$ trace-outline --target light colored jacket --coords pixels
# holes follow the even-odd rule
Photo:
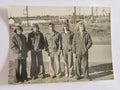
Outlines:
[[[51,33],[47,33],[45,39],[45,45],[46,43],[45,47],[46,45],[46,50],[48,50],[50,52],[55,52],[59,50],[61,50],[62,44],[61,40],[61,36],[60,33],[59,33],[56,31],[55,30],[53,36]]]
[[[64,32],[61,33],[62,39],[62,50],[65,51],[72,51],[73,38],[74,34],[73,32],[69,31],[67,34]]]
[[[92,40],[90,35],[87,31],[83,31],[82,37],[80,33],[80,32],[75,33],[73,41],[73,52],[77,54],[83,55],[88,54],[88,50],[92,45]]]

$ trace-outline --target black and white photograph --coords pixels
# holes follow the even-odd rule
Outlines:
[[[9,33],[9,38],[10,42],[8,59],[9,63],[8,83],[13,85],[24,84],[46,83],[71,82],[83,82],[83,81],[87,82],[105,80],[114,80],[113,71],[112,57],[111,32],[111,7],[99,7],[67,6],[9,6],[8,11]]]

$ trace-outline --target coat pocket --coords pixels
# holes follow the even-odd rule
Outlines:
[[[82,55],[85,55],[87,52],[87,50],[85,46],[82,50]]]

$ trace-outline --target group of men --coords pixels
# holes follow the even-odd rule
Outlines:
[[[43,50],[45,50],[48,54],[49,57],[50,55],[49,66],[49,73],[51,78],[53,78],[57,77],[61,78],[62,75],[60,54],[62,54],[62,55],[64,59],[64,76],[67,77],[71,78],[73,77],[78,80],[79,79],[81,78],[81,72],[83,73],[84,77],[84,78],[88,79],[89,78],[88,71],[88,51],[91,46],[92,46],[92,42],[90,34],[86,31],[84,23],[79,22],[76,26],[76,32],[73,33],[70,29],[69,26],[69,24],[64,24],[63,27],[63,31],[64,32],[60,33],[55,30],[55,26],[53,23],[49,23],[48,28],[49,29],[47,33],[44,36],[42,32],[41,32],[38,24],[34,24],[32,28],[32,32],[28,34],[28,38],[26,40],[26,37],[22,34],[23,30],[21,26],[17,26],[14,31],[15,33],[11,41],[11,48],[13,51],[14,52],[15,66],[16,76],[15,74],[16,79],[15,79],[17,84],[19,82],[23,82],[28,79],[27,78],[26,60],[28,51],[32,52],[31,53],[31,69],[30,73],[31,79],[35,79],[38,78],[38,75],[42,75],[42,78],[45,78],[45,68],[43,60],[42,51]],[[76,58],[74,62],[73,60],[73,56],[74,57]],[[21,69],[20,67],[21,65]]]

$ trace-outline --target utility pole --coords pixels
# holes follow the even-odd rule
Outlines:
[[[103,7],[103,16],[106,16],[107,14],[105,9]]]
[[[96,6],[95,11],[95,16],[98,16],[98,8]]]
[[[91,19],[93,23],[94,20],[94,7],[91,7]]]
[[[27,20],[27,26],[29,26],[29,22],[28,15],[28,6],[26,6],[26,12],[27,18],[26,16]]]
[[[76,6],[74,6],[73,18],[73,23],[76,24]]]
[[[80,18],[81,13],[80,12],[81,12],[81,8],[79,7],[79,20]]]
[[[94,15],[93,9],[95,8],[91,7],[91,16],[95,16]]]

